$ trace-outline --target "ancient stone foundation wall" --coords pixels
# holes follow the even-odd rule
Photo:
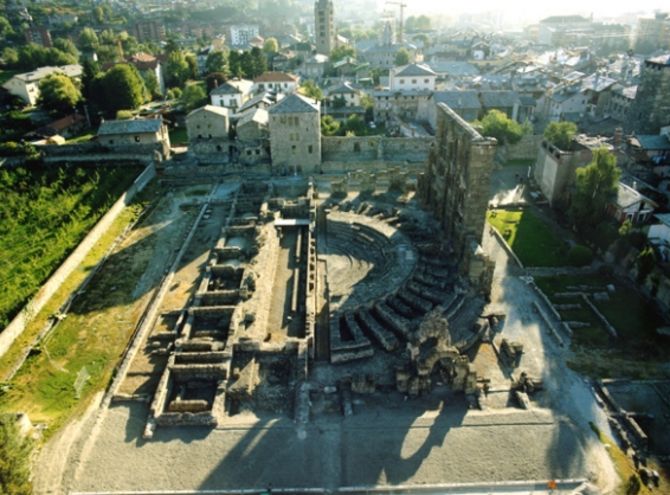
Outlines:
[[[63,163],[91,162],[93,163],[116,162],[130,162],[149,163],[159,158],[159,160],[166,158],[162,153],[160,145],[147,145],[141,144],[130,146],[123,146],[107,147],[95,142],[64,145],[49,145],[40,147],[44,154],[43,161],[48,164]]]
[[[425,162],[434,139],[432,137],[426,138],[396,138],[381,136],[357,137],[324,137],[322,139],[322,158],[323,162],[333,161],[338,162],[384,161],[391,162]]]

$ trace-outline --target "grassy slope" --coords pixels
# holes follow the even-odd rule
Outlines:
[[[530,210],[518,211],[494,210],[488,212],[487,217],[490,224],[498,230],[525,266],[543,267],[564,266],[566,262],[563,252],[564,242],[555,235],[552,229]]]
[[[138,175],[142,167],[88,169],[31,169],[24,176],[17,171],[4,172],[12,177],[0,184],[4,204],[0,206],[0,214],[7,217],[0,228],[0,280],[4,288],[0,298],[0,326],[5,326],[31,297]]]
[[[94,394],[106,386],[141,313],[144,301],[149,297],[149,293],[133,298],[129,298],[151,254],[142,243],[136,243],[124,250],[124,254],[109,260],[95,277],[90,288],[76,299],[67,316],[40,344],[39,350],[31,355],[8,385],[4,394],[0,395],[0,411],[24,411],[36,422],[48,423],[47,438],[73,416],[83,411]],[[14,365],[53,312],[57,309],[78,286],[92,267],[100,261],[115,239],[140,213],[143,205],[137,204],[126,209],[81,265],[71,276],[3,359],[0,371],[4,375]],[[75,391],[79,374],[88,376],[81,381],[80,394]],[[156,190],[142,194],[146,197],[156,197]],[[128,275],[120,278],[119,273]]]

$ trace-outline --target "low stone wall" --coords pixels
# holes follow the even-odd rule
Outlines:
[[[36,294],[0,334],[0,357],[4,355],[15,340],[22,333],[29,322],[44,306],[69,276],[82,262],[87,255],[127,205],[131,202],[135,195],[146,187],[156,174],[155,166],[151,164],[140,174],[132,185],[120,197],[61,265],[43,285]]]
[[[322,139],[322,162],[350,162],[373,161],[377,160],[391,162],[405,161],[412,162],[423,162],[427,160],[429,151],[434,141],[434,137],[408,138],[397,138],[382,136],[354,137],[324,137]]]
[[[150,163],[154,161],[157,153],[162,155],[160,146],[156,145],[147,145],[139,144],[131,146],[117,147],[111,147],[105,146],[97,142],[89,142],[85,143],[58,145],[46,145],[39,148],[43,153],[43,162],[49,164],[64,163],[90,162],[94,163],[117,162],[129,162]]]

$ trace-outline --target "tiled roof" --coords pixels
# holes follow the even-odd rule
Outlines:
[[[405,77],[436,76],[436,73],[426,65],[420,64],[410,64],[400,69],[397,73],[395,73],[394,77]]]
[[[514,91],[481,91],[480,96],[481,102],[483,107],[489,108],[512,107],[516,104],[520,104],[520,101],[518,93]]]
[[[231,80],[225,82],[221,84],[210,92],[210,95],[216,95],[239,94],[249,93],[252,89],[253,83],[252,81],[241,79]]]
[[[269,109],[269,114],[294,113],[304,113],[319,112],[319,106],[315,101],[297,94],[291,94],[280,101]]]
[[[277,82],[297,82],[298,80],[297,76],[290,74],[282,72],[274,71],[270,71],[262,74],[254,79],[254,83]]]
[[[157,133],[160,129],[162,124],[162,119],[144,119],[142,120],[136,119],[130,120],[109,120],[101,123],[97,133],[98,136],[125,134]]]
[[[476,91],[441,91],[433,93],[433,99],[436,105],[438,103],[444,103],[454,110],[463,109],[480,109],[481,105]]]
[[[209,113],[216,114],[223,117],[229,117],[229,112],[228,108],[221,107],[212,105],[206,105],[196,109],[192,111],[188,114],[186,118],[189,119],[190,117],[199,113],[205,112]]]

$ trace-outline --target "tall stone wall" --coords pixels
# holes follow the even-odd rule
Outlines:
[[[322,139],[322,156],[323,162],[364,162],[369,161],[406,162],[425,162],[428,157],[428,153],[435,138],[430,137],[424,138],[396,138],[381,136],[357,137],[324,137]]]
[[[149,182],[155,177],[156,173],[154,164],[148,166],[137,178],[131,186],[119,198],[62,264],[42,286],[36,294],[0,334],[0,358],[4,355],[15,340],[20,336],[33,316],[39,312],[70,275],[83,261],[90,251],[109,228],[123,210],[132,200],[137,193],[144,189]]]
[[[497,143],[496,139],[483,137],[470,125],[445,104],[439,103],[438,108],[436,143],[431,152],[425,172],[419,176],[418,190],[420,199],[425,207],[434,213],[441,225],[446,236],[452,243],[456,256],[460,259],[473,252],[472,246],[481,244],[490,192],[490,178],[492,171]]]

